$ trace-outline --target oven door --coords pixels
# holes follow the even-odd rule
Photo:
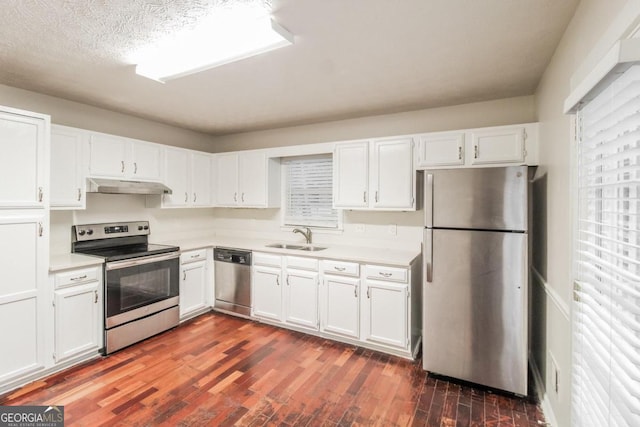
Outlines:
[[[179,301],[179,252],[166,254],[107,263],[105,267],[105,325],[107,329],[132,321],[177,305]]]

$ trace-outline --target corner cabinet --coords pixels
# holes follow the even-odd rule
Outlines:
[[[57,125],[51,125],[51,163],[50,180],[51,194],[50,203],[51,209],[61,210],[66,209],[85,209],[86,205],[85,190],[85,178],[86,172],[83,166],[84,154],[88,147],[89,132]]]
[[[46,315],[51,289],[47,286],[49,239],[49,204],[48,191],[50,118],[48,116],[0,106],[0,145],[4,154],[0,158],[0,243],[0,333],[5,351],[0,352],[0,394],[33,378],[43,371],[46,365],[45,349],[46,327],[50,320]]]
[[[397,210],[416,210],[414,165],[413,160],[414,142],[412,137],[400,137],[374,140],[370,141],[360,141],[336,144],[334,152],[334,207],[344,209]]]
[[[211,207],[213,198],[211,174],[211,156],[205,153],[170,147],[164,147],[164,183],[172,190],[172,194],[162,195],[161,207]]]
[[[267,157],[266,151],[259,150],[255,151],[224,153],[215,155],[215,184],[216,206],[225,207],[244,207],[261,208],[280,207],[280,164],[279,159]]]

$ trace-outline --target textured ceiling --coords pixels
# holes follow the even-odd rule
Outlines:
[[[0,84],[18,87],[212,134],[222,134],[433,107],[532,94],[578,4],[578,0],[272,0],[273,15],[280,24],[296,36],[296,45],[161,84],[137,75],[130,59],[134,51],[172,31],[192,25],[212,6],[225,0],[74,0],[3,0],[0,18]]]

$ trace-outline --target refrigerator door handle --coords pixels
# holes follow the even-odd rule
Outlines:
[[[429,228],[425,229],[424,248],[425,282],[427,283],[431,283],[433,279],[432,274],[433,276],[433,230]]]
[[[429,173],[425,176],[424,199],[425,225],[427,227],[433,227],[433,195],[434,187],[433,189],[434,182],[434,178],[433,173]]]

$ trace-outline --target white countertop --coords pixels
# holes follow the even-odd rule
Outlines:
[[[284,255],[288,255],[321,259],[329,259],[404,267],[409,267],[420,254],[414,250],[402,250],[382,248],[364,247],[329,244],[318,244],[313,246],[326,247],[326,249],[312,252],[299,250],[272,248],[266,247],[267,244],[280,243],[280,241],[272,240],[245,238],[237,238],[225,236],[211,236],[192,239],[174,239],[153,243],[169,244],[179,246],[182,252],[197,249],[215,247],[226,247]],[[105,262],[102,258],[73,253],[53,254],[50,259],[49,272],[100,265]],[[291,244],[302,244],[298,242],[281,242]]]
[[[225,247],[285,255],[308,257],[323,259],[332,259],[357,262],[407,267],[420,255],[419,251],[411,250],[399,250],[393,249],[351,246],[331,244],[316,244],[312,246],[326,247],[326,249],[312,252],[299,250],[272,248],[266,247],[267,244],[276,243],[281,241],[273,240],[242,238],[237,238],[225,236],[213,236],[194,239],[176,239],[159,243],[178,245],[182,251],[212,247]],[[298,242],[281,242],[291,244],[302,244]]]
[[[63,270],[80,268],[85,267],[102,265],[105,262],[103,258],[73,253],[66,253],[64,254],[52,254],[50,258],[49,272],[55,272]]]

